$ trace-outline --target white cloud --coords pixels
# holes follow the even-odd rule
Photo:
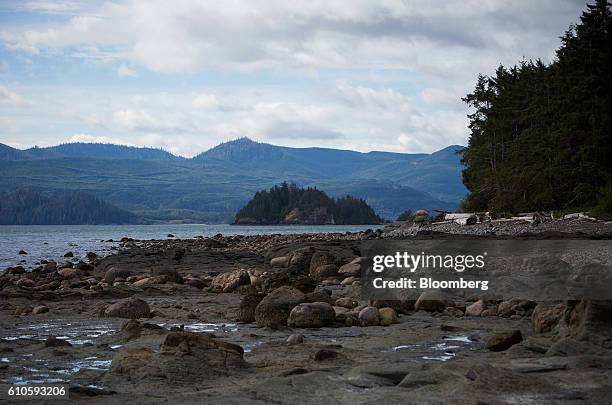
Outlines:
[[[214,94],[203,93],[198,95],[194,98],[191,105],[195,108],[211,110],[219,108],[220,104],[218,99],[216,95]]]
[[[0,104],[12,106],[21,106],[26,104],[25,98],[19,94],[10,90],[6,86],[0,85]]]
[[[124,145],[133,146],[133,144],[124,139],[115,137],[101,136],[92,135],[83,133],[78,133],[71,136],[68,141],[71,142],[96,143],[110,143]]]
[[[135,71],[124,64],[122,64],[117,68],[117,73],[118,77],[122,78],[131,77],[136,77],[137,75],[136,71]]]

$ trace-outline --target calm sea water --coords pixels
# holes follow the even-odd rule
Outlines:
[[[41,259],[52,260],[64,260],[63,255],[69,251],[73,252],[76,259],[84,257],[88,251],[92,251],[102,255],[109,254],[111,247],[118,245],[113,242],[101,242],[110,239],[117,241],[124,237],[144,240],[149,239],[166,239],[168,234],[172,234],[177,238],[193,238],[197,236],[212,236],[216,234],[230,235],[285,234],[336,232],[358,232],[369,228],[376,229],[380,227],[374,225],[362,226],[241,226],[193,224],[167,224],[163,225],[69,225],[59,226],[55,225],[37,226],[0,226],[0,269],[20,264],[26,267],[35,266]],[[26,251],[28,255],[19,255],[20,250]]]

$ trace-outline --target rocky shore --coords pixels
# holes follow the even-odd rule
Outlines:
[[[473,226],[396,224],[383,230],[348,234],[242,236],[141,241],[124,238],[117,253],[106,257],[89,256],[85,261],[47,262],[33,269],[9,267],[0,278],[0,381],[7,383],[69,382],[71,399],[91,403],[151,403],[173,401],[184,403],[296,404],[309,403],[413,403],[506,404],[609,403],[612,385],[612,303],[607,301],[535,302],[518,297],[504,301],[460,300],[441,291],[429,291],[412,301],[361,301],[361,241],[370,239],[475,237],[576,238],[612,239],[612,224],[574,219],[534,225],[522,223],[478,224]]]

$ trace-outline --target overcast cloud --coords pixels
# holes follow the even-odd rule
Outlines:
[[[578,18],[585,3],[571,0],[515,1],[458,1],[436,2],[381,0],[242,1],[204,2],[195,0],[147,1],[83,3],[70,1],[20,1],[0,3],[0,142],[20,147],[54,144],[67,141],[97,141],[163,147],[187,157],[225,140],[246,136],[272,143],[294,146],[323,146],[363,150],[430,152],[452,144],[467,143],[467,109],[459,99],[472,89],[478,72],[491,73],[498,64],[512,65],[524,58],[540,58],[550,63],[559,44],[559,36]]]

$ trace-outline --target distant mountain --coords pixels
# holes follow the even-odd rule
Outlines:
[[[76,157],[105,158],[116,158],[146,160],[177,160],[182,158],[175,156],[170,153],[160,149],[135,147],[101,143],[67,143],[49,147],[35,147],[24,150],[15,149],[0,143],[0,159],[12,159],[10,160],[41,158]]]
[[[466,192],[462,184],[460,157],[457,153],[461,146],[452,146],[431,154],[409,154],[382,152],[361,153],[353,151],[322,148],[294,148],[271,145],[244,138],[221,144],[190,159],[175,156],[162,150],[103,144],[65,144],[54,147],[19,150],[0,144],[0,191],[11,191],[23,186],[51,192],[59,190],[81,190],[126,210],[137,212],[139,216],[159,221],[167,220],[178,221],[182,218],[199,222],[216,222],[230,219],[258,190],[267,189],[284,181],[294,182],[300,186],[315,186],[333,196],[350,195],[364,199],[383,217],[393,219],[406,209],[455,209]]]
[[[81,224],[130,224],[139,222],[138,217],[130,212],[120,209],[86,193],[72,191],[63,193],[57,196],[49,196],[36,191],[25,189],[21,189],[11,193],[0,193],[0,224],[5,225],[58,225]]]

